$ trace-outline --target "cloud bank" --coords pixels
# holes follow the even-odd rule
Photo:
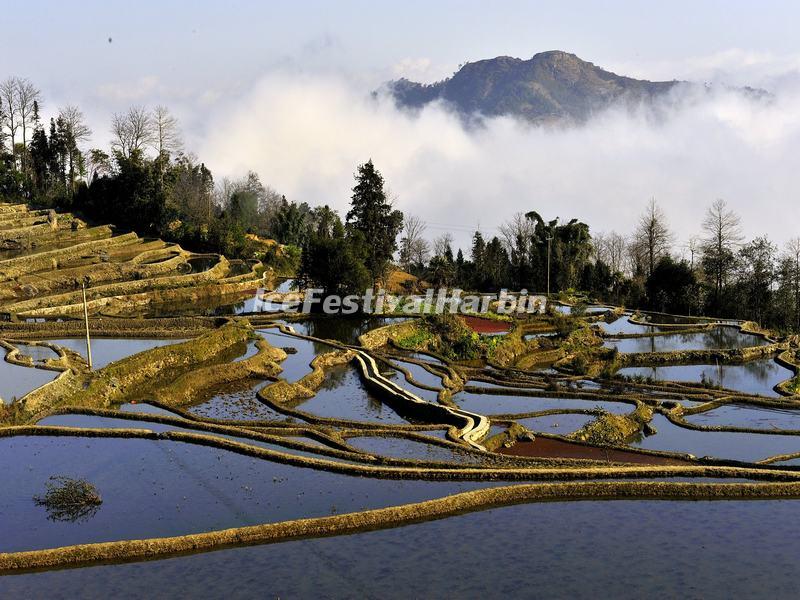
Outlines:
[[[345,214],[356,165],[372,158],[383,174],[400,210],[420,215],[429,225],[428,234],[431,238],[450,228],[458,244],[466,249],[471,231],[478,228],[490,235],[515,212],[535,210],[547,218],[581,218],[596,231],[629,232],[651,196],[661,204],[679,241],[698,233],[705,206],[722,197],[741,215],[747,236],[766,234],[779,243],[800,234],[796,205],[800,181],[800,99],[799,86],[785,84],[771,99],[759,100],[721,89],[712,93],[684,89],[657,111],[613,109],[598,115],[583,126],[556,129],[531,127],[510,118],[489,119],[484,128],[468,130],[441,105],[431,105],[415,116],[396,109],[389,99],[373,99],[344,77],[273,73],[260,80],[251,90],[218,106],[192,145],[217,176],[240,176],[250,169],[289,198],[314,204],[327,203]]]

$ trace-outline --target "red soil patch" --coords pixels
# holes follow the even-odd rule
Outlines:
[[[466,324],[474,331],[478,333],[507,333],[510,329],[510,324],[506,322],[487,319],[468,315],[461,316]]]
[[[503,454],[514,456],[545,458],[565,458],[586,459],[615,462],[656,465],[679,465],[688,463],[682,460],[622,450],[613,450],[537,436],[534,442],[524,441],[518,442],[509,448],[502,448],[497,451]]]

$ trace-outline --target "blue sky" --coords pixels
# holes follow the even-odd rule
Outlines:
[[[375,79],[391,73],[392,67],[405,59],[429,59],[433,65],[430,73],[448,73],[461,62],[503,54],[525,57],[546,49],[569,50],[602,66],[640,64],[643,71],[651,64],[706,56],[733,49],[781,55],[799,52],[796,25],[800,20],[800,4],[793,2],[711,1],[687,2],[524,2],[430,1],[376,2],[356,1],[258,2],[98,1],[80,2],[3,2],[2,19],[14,27],[3,27],[4,46],[14,50],[0,55],[0,71],[23,73],[47,86],[60,87],[73,83],[97,85],[150,76],[170,78],[177,84],[192,85],[212,78],[232,82],[254,77],[275,64],[294,63],[310,68],[341,69]]]
[[[165,1],[5,2],[0,7],[3,24],[0,74],[30,77],[44,92],[45,117],[67,102],[80,105],[94,131],[91,146],[106,146],[111,114],[133,105],[167,104],[180,119],[187,144],[220,178],[257,170],[263,181],[294,199],[345,209],[354,165],[372,156],[384,173],[401,209],[418,213],[431,223],[451,223],[457,233],[479,226],[491,233],[515,212],[535,209],[567,218],[580,215],[599,229],[629,231],[650,196],[662,201],[680,240],[698,231],[697,208],[724,196],[744,217],[750,235],[769,232],[779,241],[796,234],[796,223],[781,217],[795,206],[800,177],[790,159],[800,153],[800,8],[798,2],[707,1],[685,2],[537,2],[417,1],[203,2]],[[640,116],[609,114],[581,130],[535,133],[500,119],[478,135],[468,134],[442,109],[434,106],[415,121],[384,104],[376,108],[367,101],[368,93],[386,80],[403,76],[429,82],[450,75],[462,62],[502,55],[525,57],[550,49],[563,49],[620,74],[653,79],[685,79],[762,86],[777,94],[771,105],[754,105],[729,96],[690,101],[664,125],[655,126]],[[768,232],[757,224],[766,218],[771,224]]]

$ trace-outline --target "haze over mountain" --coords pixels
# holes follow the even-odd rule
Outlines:
[[[517,116],[534,123],[551,122],[584,122],[594,114],[616,103],[631,105],[652,104],[655,99],[665,97],[677,86],[690,84],[680,81],[650,81],[621,76],[603,69],[572,54],[561,51],[549,51],[536,54],[528,60],[504,56],[464,64],[451,78],[429,85],[413,82],[405,78],[389,82],[386,87],[399,107],[416,109],[434,101],[442,101],[466,117],[476,113],[486,116]],[[760,95],[766,92],[744,87],[744,93]]]

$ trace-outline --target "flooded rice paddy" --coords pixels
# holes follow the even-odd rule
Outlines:
[[[610,348],[616,348],[619,352],[630,353],[664,352],[684,350],[703,350],[740,348],[764,345],[768,343],[763,337],[740,332],[738,329],[730,327],[717,327],[706,332],[682,334],[678,333],[648,337],[630,338],[618,340],[607,340],[604,345]]]
[[[747,394],[770,396],[779,396],[774,387],[779,383],[792,377],[793,373],[770,358],[751,361],[741,364],[701,365],[683,365],[648,367],[631,367],[620,369],[617,374],[629,377],[649,378],[659,381],[672,381],[696,383],[704,382],[711,385],[733,390]]]
[[[359,351],[378,359],[379,372],[361,371],[356,362],[325,368],[322,377],[309,376],[313,359],[343,346],[355,347],[367,331],[408,320],[403,317],[314,318],[290,324],[300,336],[283,334],[268,317],[246,315],[282,309],[280,302],[260,299],[265,282],[253,261],[221,261],[219,256],[189,254],[181,274],[225,279],[223,297],[159,304],[130,311],[121,306],[96,321],[114,324],[92,342],[94,374],[70,354],[61,363],[70,365],[63,378],[40,394],[1,408],[8,423],[26,425],[0,440],[6,485],[0,487],[0,553],[52,548],[84,543],[157,538],[396,506],[534,478],[628,480],[706,482],[690,455],[710,458],[701,465],[718,468],[724,459],[749,463],[729,481],[754,482],[755,461],[800,452],[800,417],[800,410],[747,404],[749,393],[779,399],[774,387],[794,374],[769,357],[741,364],[663,365],[621,369],[633,381],[608,381],[555,356],[568,333],[542,345],[527,344],[521,361],[498,354],[494,369],[480,359],[445,364],[424,351],[455,356],[432,340],[430,345],[404,343]],[[108,565],[0,578],[0,595],[142,595],[157,588],[162,595],[295,596],[409,597],[588,596],[601,587],[614,596],[726,596],[746,593],[797,596],[791,561],[798,548],[797,501],[661,502],[642,500],[569,502],[559,489],[558,501],[494,508],[389,529],[321,539],[308,539],[123,565]],[[732,326],[680,332],[707,322],[695,318],[649,315],[645,325],[630,322],[631,312],[609,323],[595,320],[610,308],[596,305],[556,309],[603,332],[605,347],[628,353],[731,349],[765,345],[766,341]],[[82,478],[96,487],[103,503],[77,521],[60,520],[34,501],[53,476]],[[210,345],[219,330],[236,341],[222,347],[230,366],[206,361],[206,346],[196,345],[197,353],[171,353],[177,362],[167,367],[161,352],[143,374],[101,369],[133,355],[200,335]],[[54,379],[59,372],[20,366],[0,363],[0,394],[6,403]],[[602,422],[636,423],[622,441],[578,443],[568,437],[604,412],[616,415]],[[159,241],[141,241],[106,253],[109,261],[126,262],[155,249],[139,263],[152,266],[179,255]],[[752,428],[759,432],[701,431],[671,423],[663,413],[678,402],[693,408],[715,399],[719,406],[684,418],[692,426]],[[113,337],[114,326],[141,327],[148,317],[239,316],[235,319],[205,319],[201,327],[163,320],[140,338]],[[7,326],[33,340],[48,336],[46,318],[62,309],[55,304]],[[280,366],[255,367],[258,348],[248,322],[268,344],[288,351]],[[75,324],[61,323],[53,343],[86,356],[85,340],[75,336]],[[18,343],[20,353],[39,365],[59,356],[51,349]],[[537,316],[519,325],[531,331],[553,331],[566,317]],[[164,392],[192,372],[198,378],[189,398]],[[483,451],[487,437],[500,433],[512,437],[496,453]],[[79,254],[65,262],[72,269],[91,268],[100,258]],[[277,379],[284,380],[271,390],[299,392],[263,402],[258,394]],[[496,334],[511,328],[506,323],[474,321],[475,330]],[[454,418],[450,434],[461,443],[444,444],[446,426],[434,420],[445,414]],[[270,282],[278,295],[296,291],[293,279]],[[159,416],[176,416],[169,406],[187,416],[173,423],[157,423]],[[421,398],[414,406],[386,380]],[[152,393],[133,404],[134,388],[152,389]],[[593,345],[595,365],[611,354]],[[512,419],[534,435],[507,428]],[[655,467],[680,469],[652,477]],[[229,422],[215,434],[211,420]],[[798,459],[785,458],[780,466],[798,466]],[[250,446],[234,453],[229,441]],[[181,339],[157,339],[162,330]],[[87,401],[84,390],[103,390]],[[451,410],[432,409],[441,399]],[[664,333],[625,340],[626,335]],[[109,314],[126,315],[116,324]]]

